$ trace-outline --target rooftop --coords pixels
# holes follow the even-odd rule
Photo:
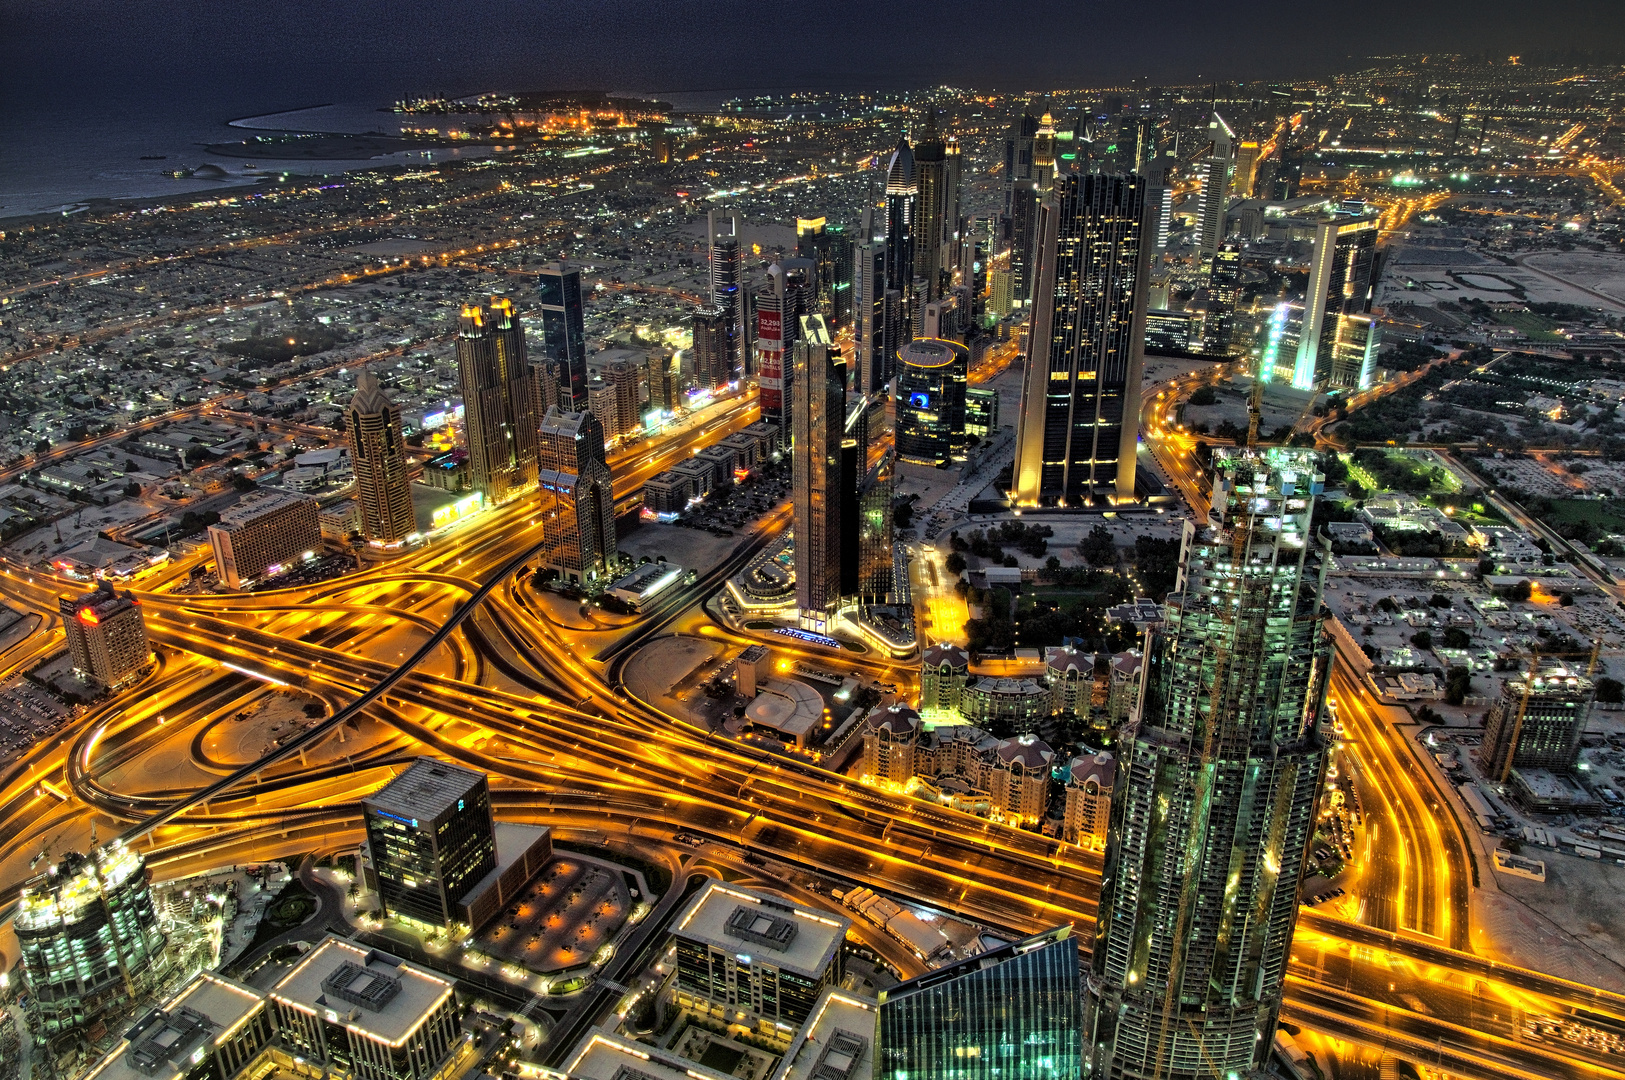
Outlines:
[[[190,1056],[200,1048],[222,1042],[264,1003],[264,994],[206,971],[194,977],[179,993],[160,1008],[148,1011],[125,1035],[119,1046],[92,1071],[85,1080],[176,1080],[193,1067]]]
[[[432,820],[449,811],[487,778],[483,774],[452,763],[430,758],[419,758],[400,775],[363,800],[366,807],[414,820]]]
[[[437,975],[376,950],[367,950],[329,935],[271,990],[272,997],[303,1011],[326,1017],[361,1035],[394,1046],[402,1045],[453,992],[453,984]]]
[[[577,1047],[565,1070],[569,1077],[581,1080],[727,1080],[722,1074],[650,1045],[636,1042],[601,1031],[593,1031]]]
[[[713,881],[692,900],[672,928],[673,935],[746,957],[754,955],[782,970],[788,970],[812,979],[820,978],[834,958],[851,923],[846,919],[810,910],[763,892],[743,889]]]
[[[772,1080],[870,1080],[875,1070],[876,1003],[870,999],[831,989],[825,993],[791,1044]]]

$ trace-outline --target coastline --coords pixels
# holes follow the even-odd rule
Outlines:
[[[267,113],[259,113],[227,120],[224,124],[229,127],[252,129],[256,127],[252,121],[269,119],[313,110],[333,107],[336,103],[328,102]]]

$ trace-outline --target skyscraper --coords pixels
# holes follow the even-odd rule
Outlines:
[[[831,232],[826,217],[797,218],[797,257],[809,261],[814,265],[811,276],[814,287],[814,296],[811,313],[823,314],[833,329],[840,325],[835,316],[835,293],[837,261],[835,251],[840,231]]]
[[[540,488],[553,501],[544,510],[543,524],[545,547],[543,565],[559,571],[567,581],[587,581],[610,574],[618,554],[611,472],[606,462],[603,427],[590,411],[568,413],[551,409],[540,425]]]
[[[816,284],[816,264],[809,259],[786,258],[768,267],[768,281],[756,292],[756,365],[763,421],[788,428],[788,412],[794,375],[792,358],[803,315],[812,313]]]
[[[854,357],[854,384],[859,393],[877,393],[889,379],[890,361],[886,348],[887,338],[885,293],[886,257],[885,241],[872,236],[871,210],[865,210],[860,235],[853,245],[852,298]]]
[[[1200,218],[1198,224],[1199,255],[1209,257],[1216,253],[1225,235],[1225,218],[1235,165],[1234,154],[1234,133],[1215,111],[1209,125],[1209,133],[1212,143],[1208,156],[1201,164]]]
[[[1087,999],[1088,1076],[1177,1079],[1254,1074],[1270,1055],[1298,906],[1298,892],[1327,757],[1321,724],[1333,655],[1321,601],[1330,545],[1310,533],[1313,504],[1323,485],[1310,450],[1216,452],[1213,507],[1205,527],[1186,529],[1181,588],[1165,605],[1166,623],[1149,631],[1141,719],[1124,730],[1112,799],[1112,814]]]
[[[612,389],[615,405],[613,425],[606,421],[606,435],[612,438],[626,436],[641,428],[641,385],[642,366],[623,359],[611,362],[602,368],[603,380]]]
[[[947,146],[937,132],[935,108],[928,110],[922,127],[913,147],[916,183],[916,214],[913,227],[914,253],[913,277],[924,282],[925,290],[916,300],[922,302],[936,299],[942,293],[943,247],[945,236],[950,230],[946,227],[947,197]]]
[[[883,450],[881,458],[862,478],[858,491],[857,556],[858,560],[855,593],[865,601],[881,601],[894,591],[894,528],[892,508],[895,474],[895,450],[889,447]]]
[[[1226,357],[1239,352],[1234,341],[1234,323],[1240,273],[1240,252],[1235,244],[1226,241],[1216,253],[1210,265],[1208,292],[1208,306],[1202,329],[1202,354],[1211,357]]]
[[[1040,286],[1035,294],[1017,435],[1013,494],[1018,505],[1071,504],[1133,499],[1149,254],[1143,242],[1145,181],[1136,176],[1071,173],[1058,178],[1040,210],[1037,253]]]
[[[697,388],[715,391],[732,381],[737,355],[735,313],[729,309],[710,307],[696,311],[692,319],[694,380]]]
[[[898,351],[898,368],[895,446],[901,461],[937,466],[963,456],[965,441],[965,397],[969,366],[969,350],[957,342],[933,339],[918,339],[907,343]]]
[[[891,1078],[953,1078],[957,1080],[1072,1080],[1081,1075],[1082,1053],[1080,1003],[1082,984],[1078,946],[1070,926],[1063,926],[950,965],[881,992],[879,1000],[875,1075]]]
[[[1243,140],[1237,147],[1235,162],[1230,191],[1231,195],[1243,199],[1252,198],[1260,152],[1260,143],[1255,140]]]
[[[539,275],[539,292],[543,330],[543,356],[557,364],[560,406],[578,410],[587,408],[587,368],[583,297],[580,270],[560,262],[545,265]]]
[[[750,372],[752,335],[747,334],[746,290],[744,286],[743,255],[741,248],[741,221],[737,215],[723,215],[713,208],[707,215],[707,232],[712,308],[729,312],[732,319],[731,339],[735,352],[728,365],[742,374]]]
[[[1002,240],[1013,241],[1013,225],[1017,213],[1016,204],[1025,192],[1031,192],[1032,143],[1037,131],[1038,121],[1025,106],[1022,116],[1013,123],[1004,143],[1004,200],[1001,218]]]
[[[1012,195],[1011,208],[1010,265],[1013,301],[1017,307],[1026,305],[1034,299],[1040,269],[1037,260],[1039,206],[1048,197],[1055,173],[1055,132],[1051,115],[1046,111],[1041,120],[1035,122],[1032,136],[1027,144],[1029,156],[1026,178],[1018,182]]]
[[[1301,389],[1354,389],[1369,385],[1375,343],[1368,324],[1354,325],[1349,317],[1368,314],[1371,310],[1377,267],[1378,219],[1374,216],[1351,217],[1339,214],[1317,223],[1312,264],[1307,284],[1293,385]]]
[[[355,488],[363,539],[381,546],[397,545],[417,530],[402,437],[401,411],[383,392],[374,372],[364,369],[358,379],[357,390],[345,412],[346,427],[355,477]]]
[[[841,593],[840,539],[844,525],[840,518],[841,446],[845,416],[844,374],[838,349],[822,316],[804,316],[794,352],[795,375],[791,409],[793,433],[792,476],[794,551],[797,602],[804,625],[821,630]]]
[[[464,306],[456,346],[472,487],[483,495],[487,505],[499,505],[533,488],[536,472],[537,394],[531,382],[535,375],[527,359],[523,329],[513,312],[511,301],[499,297],[486,309],[474,305]],[[558,313],[544,313],[544,322],[550,334]],[[581,362],[582,390],[585,394],[585,359]],[[568,361],[554,357],[563,372]],[[544,297],[550,288],[544,275]],[[564,287],[555,279],[554,290]]]
[[[453,763],[421,757],[383,787],[362,800],[364,826],[381,901],[387,914],[439,926],[447,926],[458,919],[460,902],[497,864],[495,832],[486,776]]]
[[[918,213],[919,190],[914,154],[905,136],[900,136],[888,163],[885,192],[886,222],[886,288],[902,297],[905,311],[911,310],[915,275],[915,224]]]

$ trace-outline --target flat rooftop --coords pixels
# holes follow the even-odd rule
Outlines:
[[[763,681],[759,694],[746,707],[745,717],[751,722],[803,740],[817,727],[823,718],[824,701],[817,691],[798,680],[771,678]]]
[[[194,1068],[190,1055],[198,1049],[218,1042],[241,1020],[263,1006],[265,999],[263,993],[206,971],[198,975],[160,1008],[169,1018],[158,1017],[157,1010],[149,1011],[134,1024],[116,1049],[87,1075],[87,1080],[174,1080]],[[152,1052],[162,1060],[155,1070],[141,1069],[136,1059]],[[181,1010],[200,1015],[206,1022],[200,1026]]]
[[[409,819],[433,820],[451,809],[485,779],[484,774],[439,759],[418,758],[400,775],[363,800],[364,806]]]
[[[848,919],[807,909],[767,893],[735,887],[713,880],[692,900],[672,927],[673,936],[711,946],[817,980],[829,968],[851,924]]]
[[[581,1080],[640,1080],[646,1076],[650,1080],[732,1080],[722,1074],[648,1044],[639,1043],[600,1031],[593,1031],[577,1047],[565,1070],[569,1077]]]
[[[329,1011],[337,1013],[351,1031],[394,1045],[401,1045],[453,992],[452,982],[383,952],[371,950],[328,936],[270,991],[273,998],[318,1016]],[[342,996],[330,988],[335,977],[346,981],[351,996]]]
[[[826,991],[802,1028],[796,1035],[771,1080],[871,1080],[875,1074],[875,1055],[877,1003],[871,999],[833,989]]]

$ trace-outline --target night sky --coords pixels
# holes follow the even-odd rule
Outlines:
[[[457,94],[492,88],[674,90],[812,87],[895,88],[944,83],[1016,90],[1107,83],[1135,77],[1166,81],[1311,75],[1350,65],[1350,57],[1431,49],[1502,53],[1575,48],[1625,53],[1625,5],[1618,0],[1376,0],[1361,4],[1249,0],[1245,2],[1046,0],[904,2],[829,0],[670,3],[659,0],[467,0],[459,3],[405,0],[0,0],[0,87],[13,109],[51,93],[91,101],[120,93],[237,96],[257,90],[292,96],[291,104],[441,91]]]

